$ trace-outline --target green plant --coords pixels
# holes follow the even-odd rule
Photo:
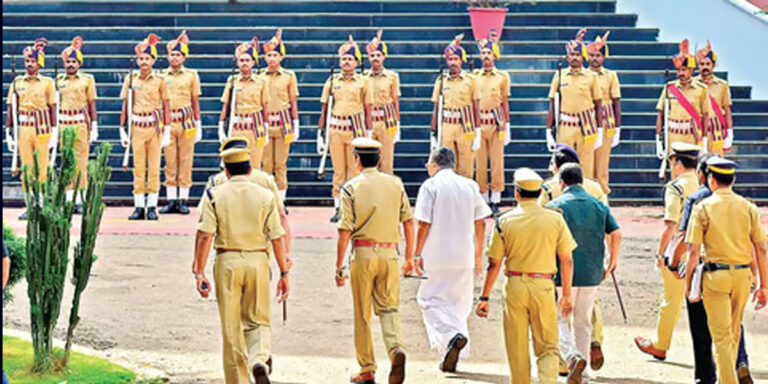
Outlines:
[[[69,322],[66,339],[65,352],[62,365],[66,366],[69,359],[73,333],[80,320],[79,313],[80,299],[82,293],[86,287],[90,276],[92,266],[96,259],[94,252],[95,244],[104,210],[106,206],[102,200],[104,188],[111,175],[111,168],[108,164],[109,157],[112,147],[110,143],[102,143],[96,152],[96,160],[88,163],[88,181],[85,192],[81,224],[80,240],[75,247],[73,262],[72,282],[75,287],[74,296],[70,313]]]
[[[14,299],[11,293],[11,290],[14,285],[24,277],[26,269],[26,249],[25,239],[14,235],[13,230],[9,227],[3,225],[3,240],[8,250],[8,252],[11,262],[11,266],[9,274],[9,279],[3,293],[3,307]]]
[[[32,173],[27,164],[22,169],[26,194],[28,218],[27,225],[27,243],[26,241],[28,295],[30,302],[30,324],[34,356],[33,372],[49,372],[52,368],[51,356],[53,332],[59,315],[67,268],[71,221],[75,206],[74,201],[66,201],[66,188],[75,177],[76,161],[74,150],[75,129],[68,127],[62,131],[61,150],[61,166],[59,171],[49,168],[47,181],[39,180],[39,165],[36,157],[48,153],[36,154]],[[79,173],[75,185],[79,183]]]

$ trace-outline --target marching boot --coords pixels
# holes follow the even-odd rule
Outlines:
[[[333,223],[337,223],[339,220],[339,210],[340,209],[336,208],[335,209],[334,215],[330,218],[330,222]]]
[[[179,213],[178,202],[180,201],[176,200],[169,200],[167,205],[163,207],[160,211],[161,214],[168,214]]]
[[[180,214],[184,215],[188,215],[190,212],[185,200],[177,200],[177,206],[176,204],[177,212]]]
[[[147,212],[146,219],[149,220],[154,220],[152,221],[158,220],[158,217],[156,211],[156,207],[149,207],[147,208]]]
[[[136,207],[133,213],[129,216],[128,220],[145,220],[145,212],[144,208]]]

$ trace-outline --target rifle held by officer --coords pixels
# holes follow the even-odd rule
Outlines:
[[[318,129],[318,144],[322,143],[322,150],[320,162],[317,173],[318,178],[323,178],[325,174],[325,170],[330,142],[330,127],[332,115],[332,111],[334,102],[333,87],[333,80],[335,67],[331,64],[330,73],[329,95],[326,106],[324,126],[322,129]]]
[[[11,66],[12,78],[13,78],[11,86],[11,114],[10,118],[13,131],[13,138],[10,137],[8,127],[6,127],[6,141],[12,153],[11,172],[12,176],[15,176],[19,174],[18,164],[18,105],[19,99],[16,87],[16,74],[15,57],[11,54]]]
[[[660,180],[664,180],[666,175],[666,170],[668,161],[667,157],[667,153],[669,149],[669,116],[670,112],[669,83],[669,70],[668,67],[665,71],[664,98],[663,115],[663,127],[661,133],[662,137],[656,134],[657,155],[661,161],[658,176]]]
[[[129,76],[125,120],[128,130],[127,137],[122,137],[121,140],[125,146],[125,149],[122,162],[122,166],[124,170],[127,170],[131,146],[132,127],[133,101],[133,79],[134,61],[132,58],[130,62]],[[123,132],[121,127],[121,137]]]

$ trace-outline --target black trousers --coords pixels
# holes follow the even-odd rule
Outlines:
[[[707,316],[703,301],[692,303],[686,299],[688,319],[692,340],[694,355],[695,377],[695,383],[700,384],[715,384],[717,376],[716,373],[716,366],[713,357],[712,348],[712,338],[708,327]],[[746,351],[744,329],[742,324],[737,359],[737,367],[743,365],[748,365],[748,357]]]

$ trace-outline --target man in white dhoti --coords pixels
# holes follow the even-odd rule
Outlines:
[[[416,264],[429,278],[422,281],[417,296],[417,302],[421,308],[431,348],[444,357],[439,368],[445,372],[454,372],[459,358],[466,358],[469,354],[469,345],[467,318],[472,311],[473,293],[473,277],[480,274],[484,234],[484,220],[492,213],[480,194],[478,184],[471,179],[454,173],[455,154],[448,147],[442,147],[433,152],[427,165],[430,178],[421,186],[417,197],[414,216],[418,222],[416,254]]]

